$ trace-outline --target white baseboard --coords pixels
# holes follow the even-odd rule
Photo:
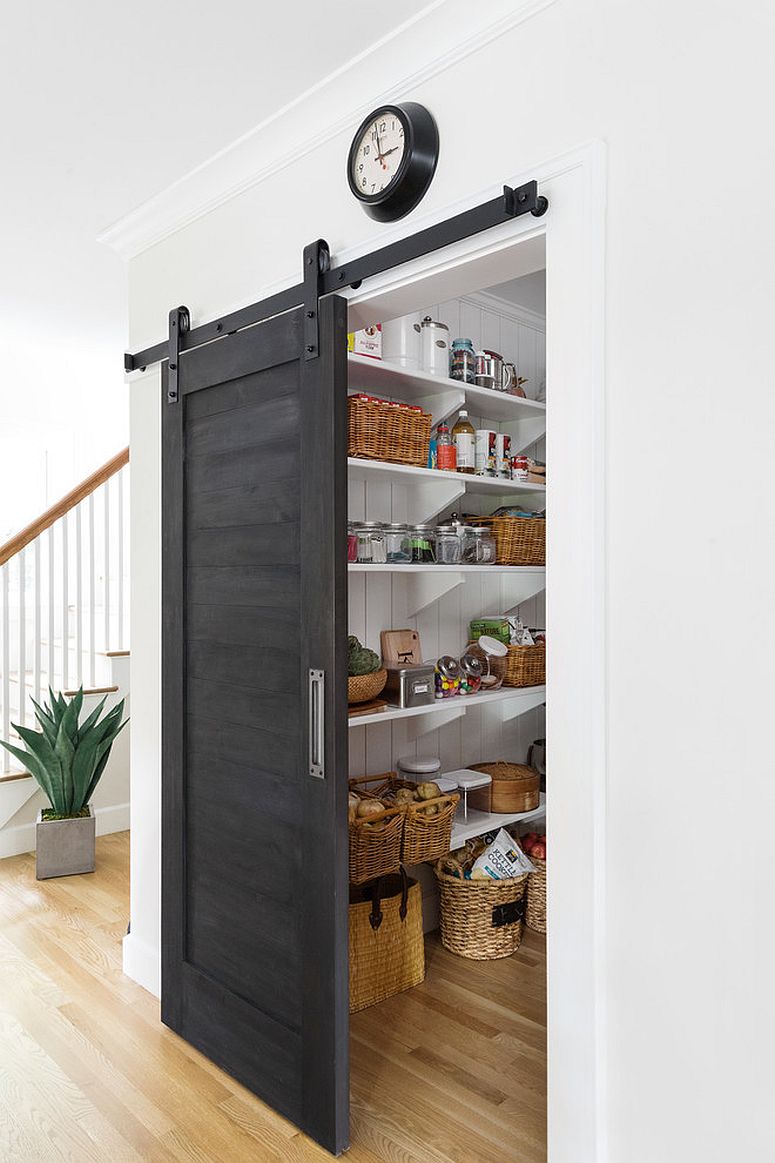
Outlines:
[[[161,996],[161,978],[160,951],[130,933],[123,938],[123,973],[158,998]]]
[[[0,830],[0,858],[34,852],[36,845],[36,825],[33,821]],[[101,835],[128,830],[130,826],[130,812],[128,803],[95,808],[96,834]]]

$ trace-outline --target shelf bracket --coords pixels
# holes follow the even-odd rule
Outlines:
[[[407,515],[408,520],[416,524],[431,521],[465,494],[465,484],[446,480],[433,480],[431,474],[431,479],[412,482],[407,499],[407,507],[410,511]]]
[[[406,587],[407,609],[408,616],[412,617],[451,591],[465,582],[465,575],[459,572],[419,572],[413,575],[407,568],[406,579]]]
[[[449,723],[456,721],[464,716],[467,708],[463,699],[456,698],[450,701],[451,705],[428,715],[416,716],[405,720],[406,726],[406,733],[408,741],[415,741]]]
[[[541,568],[533,572],[518,572],[513,575],[501,575],[501,605],[504,613],[509,613],[530,598],[546,589],[545,569]]]
[[[545,412],[535,417],[525,417],[502,423],[501,430],[511,436],[511,450],[514,455],[525,450],[545,435],[547,426]]]
[[[500,704],[502,722],[509,722],[546,702],[546,691],[544,685],[537,688],[526,688],[523,696],[505,700]]]
[[[432,423],[434,427],[460,409],[465,406],[465,392],[458,389],[446,389],[417,399],[413,402],[432,415]]]

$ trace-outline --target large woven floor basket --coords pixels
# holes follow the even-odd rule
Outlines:
[[[545,522],[543,518],[503,516],[501,517],[476,517],[477,524],[490,525],[495,538],[497,550],[497,563],[507,565],[544,565],[546,560],[545,537]]]
[[[348,456],[374,459],[423,467],[427,466],[432,418],[431,414],[420,411],[411,411],[392,406],[386,402],[377,404],[351,395],[348,399],[349,433],[348,440]]]
[[[351,887],[349,911],[350,1012],[355,1013],[421,983],[425,975],[424,944],[422,922],[422,896],[419,884],[403,872],[399,875],[384,877],[369,886]]]
[[[546,904],[546,861],[530,855],[531,860],[536,870],[529,874],[527,894],[526,924],[528,928],[540,933],[546,933],[547,929]]]
[[[463,957],[475,960],[493,960],[511,956],[519,947],[522,937],[527,873],[515,878],[499,880],[488,879],[467,880],[447,875],[438,864],[435,869],[440,891],[440,926],[442,943],[446,949]]]

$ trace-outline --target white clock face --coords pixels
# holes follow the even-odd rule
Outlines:
[[[363,196],[371,197],[379,194],[391,183],[398,170],[404,155],[405,148],[404,129],[401,120],[393,113],[387,111],[379,113],[368,125],[357,144],[352,163],[352,177],[354,185]]]

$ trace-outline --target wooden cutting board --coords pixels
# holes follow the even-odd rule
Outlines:
[[[352,704],[349,709],[349,718],[365,715],[378,713],[388,709],[388,704],[385,700],[379,699],[374,699],[367,702],[359,704]]]
[[[420,663],[423,661],[419,635],[416,631],[408,628],[399,630],[386,630],[381,632],[380,639],[383,663],[395,665],[404,665]]]

